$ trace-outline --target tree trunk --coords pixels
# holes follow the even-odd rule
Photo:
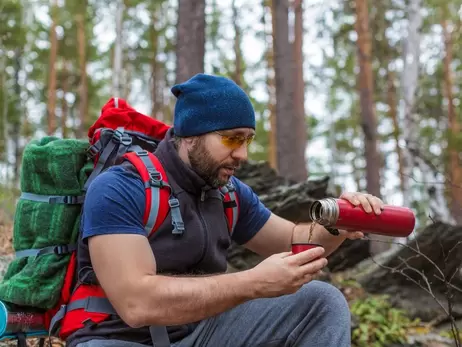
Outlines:
[[[277,150],[276,131],[277,133],[276,124],[276,112],[275,107],[276,103],[274,70],[274,57],[273,46],[275,38],[275,33],[273,29],[275,27],[274,20],[275,22],[274,10],[271,4],[271,0],[263,0],[262,4],[264,13],[263,18],[265,34],[265,43],[267,68],[266,71],[266,81],[268,96],[269,123],[270,127],[268,134],[269,139],[268,144],[269,142],[268,160],[271,168],[277,171]],[[271,18],[271,23],[268,25],[265,14],[268,12]]]
[[[69,130],[68,132],[67,122],[69,110],[68,104],[66,99],[66,95],[69,91],[69,62],[65,60],[63,64],[62,81],[62,89],[63,95],[61,101],[61,123],[62,135],[63,139],[68,137]]]
[[[178,18],[177,27],[176,58],[176,83],[181,83],[199,73],[204,72],[205,40],[205,28],[206,24],[205,17],[205,0],[179,0]]]
[[[297,181],[303,180],[306,175],[305,160],[304,155],[300,156],[301,150],[296,148],[298,143],[294,139],[297,135],[296,126],[297,128],[297,117],[294,102],[294,92],[295,86],[294,79],[295,71],[294,51],[293,46],[289,41],[288,12],[289,6],[287,1],[273,0],[272,4],[274,11],[275,20],[273,20],[275,37],[273,42],[275,69],[276,101],[276,110],[277,170],[279,174],[287,179]]]
[[[398,118],[397,111],[397,94],[395,84],[394,85],[395,76],[394,72],[388,69],[387,74],[387,81],[388,79],[387,87],[387,100],[389,108],[389,117],[391,118],[393,126],[393,134],[396,145],[396,152],[398,159],[398,166],[400,182],[400,190],[404,195],[405,189],[404,181],[405,183],[404,170],[403,155],[401,147],[399,145],[400,134],[401,134]]]
[[[444,87],[445,97],[447,101],[448,125],[449,129],[448,134],[449,139],[448,143],[449,161],[449,180],[448,189],[450,193],[450,209],[452,216],[458,224],[462,224],[462,167],[460,162],[458,149],[455,141],[461,130],[457,117],[457,113],[454,105],[453,88],[453,78],[451,69],[451,65],[453,60],[453,41],[451,32],[449,32],[446,18],[443,18],[442,24],[445,47],[445,52],[443,68],[444,80]]]
[[[300,152],[296,155],[300,158],[305,158],[305,152],[307,144],[307,124],[305,118],[305,86],[303,66],[303,14],[303,5],[301,0],[296,0],[293,4],[295,14],[294,25],[294,41],[293,45],[294,51],[294,60],[295,64],[294,75],[295,86],[294,91],[294,101],[296,120],[296,124],[294,129],[295,139],[297,143],[295,149]],[[308,174],[306,165],[300,166],[297,171],[297,180],[302,181],[307,179]],[[302,163],[306,163],[304,159]]]
[[[23,51],[22,47],[15,50],[14,65],[14,87],[16,104],[15,107],[17,113],[14,120],[12,128],[12,135],[14,150],[15,159],[14,170],[14,182],[16,186],[19,184],[21,160],[22,155],[22,151],[20,143],[21,133],[21,129],[23,118],[22,114],[25,111],[21,99],[21,89],[20,80],[19,76],[21,71],[21,62]]]
[[[80,77],[79,90],[79,110],[80,126],[77,133],[77,137],[83,138],[85,134],[88,124],[88,87],[86,67],[87,66],[86,53],[86,37],[85,33],[86,15],[86,1],[82,1],[79,11],[83,11],[76,15],[77,33],[77,39],[79,62]]]
[[[439,172],[433,168],[429,164],[421,150],[418,137],[418,126],[419,118],[415,111],[415,95],[418,83],[419,73],[420,41],[420,29],[422,25],[421,4],[421,0],[410,0],[407,11],[409,22],[408,34],[404,42],[403,53],[404,67],[403,65],[402,85],[404,104],[404,111],[403,136],[406,145],[403,152],[405,160],[404,175],[403,173],[405,191],[403,195],[403,201],[406,206],[410,206],[414,199],[410,185],[410,180],[414,178],[414,172],[417,167],[423,178],[423,184],[429,197],[429,212],[430,218],[434,221],[439,221],[452,224],[453,220],[449,212],[447,203],[442,190],[438,184],[432,184],[432,182],[436,182]]]
[[[371,60],[371,41],[369,27],[368,5],[367,0],[356,0],[356,10],[357,18],[356,22],[357,42],[357,50],[359,65],[359,84],[358,88],[360,97],[361,113],[361,123],[364,134],[364,138],[366,165],[366,171],[367,191],[376,196],[380,197],[380,159],[377,150],[377,122],[374,101],[373,74]]]
[[[151,51],[153,55],[151,62],[151,116],[156,119],[164,121],[164,119],[161,111],[162,109],[162,100],[161,95],[162,91],[161,87],[161,80],[159,75],[159,71],[160,67],[157,59],[158,51],[158,33],[155,27],[157,20],[158,15],[156,7],[151,11],[151,20],[150,31]]]
[[[5,87],[7,83],[6,68],[7,58],[4,54],[0,59],[0,70],[1,78],[0,82],[2,97],[2,125],[3,133],[1,138],[2,142],[0,146],[0,159],[4,160],[5,170],[5,181],[7,182],[9,179],[9,162],[8,158],[9,148],[9,137],[8,106],[9,100],[8,89]]]
[[[52,19],[50,31],[50,44],[49,67],[48,94],[47,113],[48,128],[47,131],[48,135],[53,135],[56,129],[56,117],[55,113],[56,105],[56,67],[55,67],[57,55],[58,47],[58,42],[56,30],[57,22],[57,15],[58,11],[57,0],[54,0],[51,9],[51,19]]]
[[[112,93],[114,97],[122,97],[122,81],[121,83],[123,64],[123,41],[124,43],[123,34],[123,18],[125,7],[124,1],[119,0],[117,4],[116,23],[116,36],[114,46],[113,70],[112,87]]]
[[[361,119],[361,124],[363,131],[364,137],[366,168],[366,188],[367,192],[381,198],[380,185],[380,175],[381,161],[377,149],[377,123],[374,100],[373,73],[371,61],[371,36],[369,26],[369,21],[368,4],[367,0],[355,0],[357,20],[356,18],[357,45],[357,51],[359,66],[359,83],[358,87],[360,99]],[[372,254],[377,254],[384,251],[389,248],[387,243],[381,242],[371,242],[370,246]],[[380,241],[387,238],[377,235],[369,235],[369,238]]]
[[[242,60],[241,41],[241,30],[238,24],[238,10],[235,3],[235,0],[232,0],[232,10],[233,14],[232,19],[235,35],[234,40],[235,67],[233,75],[233,79],[236,84],[243,88],[242,78],[243,72]]]

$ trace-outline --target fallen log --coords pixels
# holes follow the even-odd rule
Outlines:
[[[414,239],[409,241],[406,245],[396,245],[395,248],[377,257],[370,258],[358,266],[353,272],[352,277],[356,278],[367,292],[372,293],[389,294],[392,304],[407,310],[412,317],[427,321],[438,320],[445,321],[448,317],[447,313],[449,309],[448,298],[451,302],[453,315],[456,319],[462,317],[462,226],[453,226],[438,222],[430,225],[415,234]]]

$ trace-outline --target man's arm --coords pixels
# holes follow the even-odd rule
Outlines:
[[[309,238],[311,223],[305,223],[297,225],[272,213],[268,220],[258,232],[248,241],[243,246],[263,256],[268,256],[275,253],[290,251],[292,240],[296,240],[299,242],[303,240],[307,242]],[[316,224],[313,229],[312,233],[311,242],[321,244],[325,250],[324,256],[326,257],[336,250],[346,238],[353,239],[363,238],[364,234],[360,232],[349,232],[344,230],[340,230],[340,235],[336,236],[329,233],[323,226]],[[383,202],[379,199],[370,195],[357,193],[343,193],[340,198],[345,199],[356,205],[361,204],[366,212],[380,214]]]
[[[139,327],[153,325],[174,325],[188,323],[200,320],[222,312],[257,296],[255,280],[250,278],[249,271],[204,277],[172,277],[156,275],[156,265],[155,258],[146,237],[140,235],[118,234],[92,236],[89,240],[89,248],[93,267],[98,280],[115,309],[124,321],[131,327]]]
[[[156,261],[145,232],[143,223],[144,201],[144,187],[142,181],[134,175],[116,167],[105,172],[98,176],[89,187],[83,208],[82,231],[82,240],[88,243],[92,267],[103,290],[119,315],[129,326],[138,327],[153,325],[174,325],[197,321],[217,314],[253,298],[278,296],[295,292],[302,285],[310,281],[314,275],[326,265],[326,260],[322,257],[324,250],[321,248],[295,255],[288,253],[278,254],[265,260],[253,268],[239,273],[195,277],[165,276],[157,274]],[[254,224],[258,229],[264,224],[261,220],[260,225]]]

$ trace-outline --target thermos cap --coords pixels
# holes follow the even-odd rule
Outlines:
[[[8,311],[4,303],[0,301],[0,339],[2,338],[5,333],[7,325],[8,317]]]

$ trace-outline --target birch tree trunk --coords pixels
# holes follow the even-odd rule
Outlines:
[[[439,173],[436,171],[426,162],[424,154],[420,149],[418,138],[419,129],[418,124],[419,118],[415,111],[415,96],[418,84],[419,74],[420,40],[420,31],[422,24],[421,6],[422,6],[421,0],[410,0],[407,11],[409,24],[407,37],[404,39],[403,58],[402,90],[404,103],[404,120],[402,128],[405,147],[403,151],[404,159],[404,166],[403,183],[404,187],[403,200],[405,206],[410,206],[415,198],[410,185],[410,180],[415,177],[417,168],[422,177],[421,181],[429,197],[429,214],[433,220],[449,223],[453,222],[451,216],[447,207],[447,203],[440,185],[434,184],[438,179]]]
[[[405,191],[405,187],[404,183],[405,181],[404,170],[404,163],[403,152],[399,144],[400,139],[401,131],[399,123],[397,105],[397,93],[394,81],[395,81],[395,73],[388,68],[387,75],[387,100],[389,108],[389,117],[391,118],[393,126],[393,135],[396,145],[396,152],[398,159],[398,169],[400,181],[400,189],[403,195]]]

